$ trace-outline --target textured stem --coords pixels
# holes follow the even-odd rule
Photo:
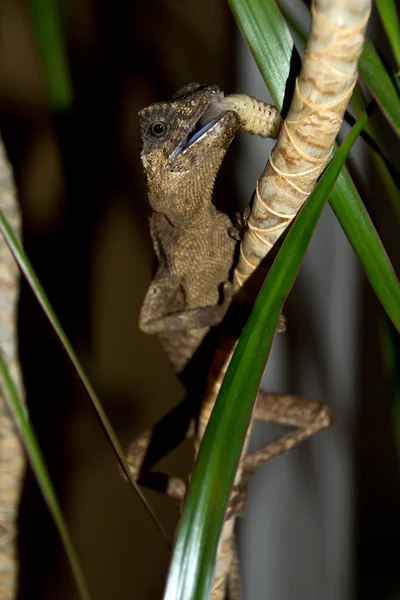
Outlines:
[[[315,0],[312,9],[312,26],[291,106],[277,142],[262,176],[256,186],[256,193],[247,230],[241,245],[239,261],[234,274],[234,289],[236,292],[258,266],[295,216],[312,191],[330,156],[334,142],[342,124],[343,116],[357,78],[357,62],[362,49],[365,30],[371,7],[371,0]],[[227,579],[232,563],[234,517],[226,519],[221,536],[212,594],[212,600],[221,600],[225,597]],[[233,351],[232,349],[217,352],[211,372],[208,391],[201,410],[198,445],[204,432]],[[240,484],[242,470],[239,466],[234,485]],[[247,128],[253,133],[260,133],[251,125]]]
[[[357,78],[357,63],[362,50],[364,34],[370,11],[370,0],[356,0],[352,2],[345,0],[317,0],[312,6],[312,26],[291,106],[277,143],[270,157],[264,172],[257,184],[254,202],[246,233],[242,242],[240,256],[235,275],[234,286],[237,290],[259,265],[296,215],[313,189],[330,156],[334,142],[342,124],[343,116]]]
[[[282,125],[282,119],[277,107],[266,103],[254,97],[251,97],[244,94],[231,94],[223,99],[218,105],[220,110],[231,110],[237,113],[240,119],[241,128],[246,132],[263,137],[277,139]]]
[[[5,403],[2,390],[0,390],[0,596],[1,600],[13,600],[16,595],[18,564],[16,553],[17,515],[22,481],[25,465],[24,454],[17,434]],[[16,310],[19,291],[19,272],[16,264],[2,237],[0,239],[0,343],[12,375],[18,386],[21,394],[22,386],[17,349]],[[7,160],[3,145],[0,139],[0,207],[6,219],[18,236],[20,232],[20,213],[16,198],[15,190],[10,166]]]

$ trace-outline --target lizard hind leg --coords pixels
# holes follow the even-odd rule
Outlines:
[[[329,427],[332,421],[331,409],[327,405],[295,395],[288,395],[273,393],[269,393],[259,390],[254,412],[254,420],[260,422],[267,422],[290,426],[294,429],[270,442],[264,447],[249,454],[244,458],[244,465],[246,469],[253,470],[268,460],[294,447],[304,440],[314,435],[323,429]]]
[[[182,502],[186,493],[186,483],[180,478],[169,475],[165,473],[148,470],[143,466],[146,461],[146,452],[151,438],[152,430],[148,429],[141,434],[129,447],[127,453],[127,459],[128,465],[133,476],[137,483],[157,492],[165,494],[172,498]]]
[[[127,459],[132,475],[139,484],[158,492],[163,493],[177,500],[181,503],[185,497],[187,485],[181,478],[171,476],[165,473],[153,471],[152,469],[161,459],[181,444],[185,439],[193,437],[194,431],[193,409],[188,401],[186,399],[173,409],[151,428],[147,429],[132,442],[127,451]]]
[[[294,429],[269,442],[265,446],[250,453],[242,459],[243,474],[240,484],[233,489],[233,493],[228,510],[227,519],[232,515],[242,516],[246,502],[248,481],[260,465],[294,447],[323,429],[329,427],[332,421],[330,408],[326,405],[294,395],[285,395],[266,392],[259,390],[253,416],[254,421],[292,426]]]

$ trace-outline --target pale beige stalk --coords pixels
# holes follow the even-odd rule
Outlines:
[[[236,290],[258,266],[295,216],[313,189],[330,156],[335,139],[340,129],[346,107],[357,79],[357,65],[363,42],[365,29],[370,11],[370,0],[335,0],[318,0],[312,6],[312,27],[291,106],[277,143],[270,157],[265,170],[256,187],[256,194],[247,230],[241,245],[241,252],[235,275]]]
[[[16,550],[17,518],[21,487],[25,464],[23,451],[3,397],[3,393],[0,389],[0,600],[12,600],[16,597],[18,569]],[[12,375],[22,393],[22,387],[17,350],[16,311],[19,291],[19,274],[18,269],[2,237],[0,235],[0,349],[4,354]],[[21,223],[19,210],[10,166],[7,160],[4,148],[0,139],[0,207],[14,232],[19,236]]]
[[[278,140],[263,174],[256,186],[256,193],[247,230],[241,245],[239,262],[234,277],[234,288],[236,292],[258,266],[295,216],[313,189],[330,156],[335,139],[340,129],[344,113],[357,78],[357,62],[362,49],[365,30],[371,7],[371,0],[315,0],[312,9],[312,27],[291,106]],[[225,597],[227,577],[232,563],[232,553],[234,518],[230,518],[225,523],[221,537],[212,594],[212,600],[221,600]],[[203,404],[201,416],[200,439],[203,434],[227,367],[228,359],[218,373],[217,364],[213,366],[208,394]],[[235,484],[240,483],[241,473],[240,467],[236,476]]]
[[[237,94],[232,94],[224,98],[218,105],[220,110],[231,110],[237,113],[240,119],[242,129],[246,132],[263,137],[277,139],[282,125],[282,119],[277,107],[266,103],[254,97],[239,93]]]

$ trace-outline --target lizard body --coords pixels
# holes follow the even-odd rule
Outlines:
[[[226,152],[238,129],[265,136],[276,137],[282,121],[276,109],[243,94],[224,98],[218,87],[189,84],[175,95],[171,102],[153,104],[139,112],[139,127],[143,143],[141,157],[148,184],[148,197],[151,210],[150,229],[158,264],[141,309],[139,324],[142,331],[158,335],[174,369],[188,390],[188,398],[133,442],[128,451],[128,461],[134,476],[138,482],[183,501],[187,486],[181,479],[152,472],[152,467],[186,437],[193,436],[193,417],[198,421],[196,446],[202,436],[202,422],[212,409],[214,399],[202,397],[207,384],[208,369],[211,364],[211,380],[220,378],[219,367],[225,363],[233,342],[229,331],[228,348],[221,348],[212,362],[215,342],[212,335],[225,316],[231,300],[231,283],[239,234],[230,217],[215,206],[212,199],[215,180]],[[241,595],[233,542],[233,516],[242,514],[246,495],[247,480],[260,464],[287,450],[329,424],[330,416],[320,404],[293,396],[280,396],[259,391],[253,419],[291,425],[295,429],[244,457],[241,462],[242,481],[231,498],[220,548],[220,560],[216,568],[212,599],[219,600],[226,597],[227,585],[230,600],[239,600]]]
[[[190,360],[211,327],[220,323],[230,302],[230,279],[238,236],[229,216],[216,208],[212,201],[214,182],[225,154],[239,127],[239,117],[231,110],[207,122],[206,114],[211,105],[223,96],[217,87],[189,84],[174,96],[171,102],[153,104],[139,113],[139,127],[143,142],[141,157],[148,183],[148,197],[151,208],[150,227],[154,247],[158,261],[158,267],[144,300],[139,321],[140,328],[147,333],[157,333],[175,371],[180,374]]]
[[[139,328],[146,333],[157,334],[173,368],[188,390],[187,398],[151,429],[146,431],[132,443],[128,451],[128,462],[138,482],[182,500],[187,486],[180,479],[150,472],[153,465],[186,437],[193,435],[193,426],[207,382],[208,369],[215,347],[215,336],[207,334],[222,322],[231,301],[231,282],[239,233],[230,215],[218,209],[213,202],[214,183],[223,159],[241,124],[239,115],[228,108],[218,111],[213,105],[221,101],[223,95],[217,86],[190,84],[175,94],[171,102],[156,103],[139,112],[139,128],[143,143],[141,157],[148,185],[148,199],[152,211],[149,220],[151,236],[158,264],[142,305],[139,320]],[[232,569],[231,586],[238,586],[236,573]]]

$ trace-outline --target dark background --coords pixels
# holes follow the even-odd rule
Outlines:
[[[109,2],[71,1],[64,4],[63,21],[74,99],[71,111],[53,114],[51,110],[27,4],[21,1],[3,0],[0,6],[0,130],[13,168],[24,220],[24,243],[28,254],[124,446],[183,397],[183,391],[174,378],[156,339],[139,333],[137,326],[138,311],[151,275],[152,251],[147,225],[146,187],[139,158],[137,111],[157,100],[166,100],[181,86],[191,81],[217,84],[225,91],[238,91],[237,29],[227,4],[216,0]],[[120,475],[110,449],[60,347],[27,288],[23,284],[20,306],[20,351],[30,413],[80,555],[94,599],[161,598],[169,552],[138,499]],[[395,449],[390,388],[384,376],[379,346],[379,306],[363,279],[360,284],[363,299],[356,324],[359,347],[357,402],[350,441],[354,463],[352,525],[354,533],[352,598],[400,598],[398,570],[399,510],[398,456]],[[21,570],[19,600],[77,598],[57,533],[29,471],[25,481],[20,520],[20,550]],[[398,263],[398,227],[376,202],[381,187],[371,174],[363,189],[376,187],[376,194],[371,194],[369,207],[391,256]],[[172,538],[178,513],[172,502],[149,492],[148,496]],[[287,312],[293,324],[292,357],[299,353],[296,318],[303,324],[301,291],[288,303]],[[241,146],[236,143],[222,173],[219,190],[235,198],[230,167]],[[165,465],[183,474],[190,464],[191,453],[182,451]]]

